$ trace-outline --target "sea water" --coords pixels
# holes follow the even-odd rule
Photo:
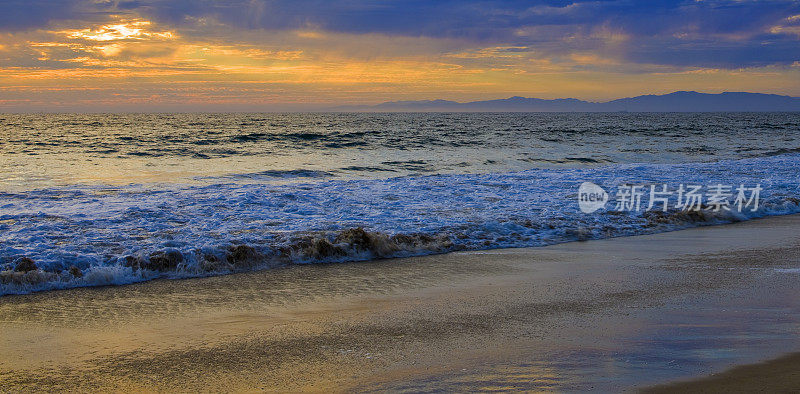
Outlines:
[[[0,115],[0,295],[83,286],[133,283],[150,279],[204,276],[298,264],[326,263],[507,247],[534,247],[562,242],[652,233],[800,211],[800,113],[705,113],[695,114],[585,113],[557,114],[457,113],[389,114],[328,113],[320,114],[55,114]],[[715,210],[706,205],[696,212],[658,206],[647,209],[647,193],[651,187],[676,189],[681,185],[721,186],[759,188],[758,206]],[[609,193],[612,201],[594,213],[580,212],[577,188],[584,182],[593,182]],[[640,185],[645,203],[638,210],[616,207],[613,196],[628,185]]]

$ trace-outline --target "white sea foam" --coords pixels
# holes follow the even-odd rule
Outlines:
[[[230,176],[210,185],[180,184],[57,187],[16,193],[0,193],[0,295],[70,287],[132,283],[160,277],[176,278],[219,274],[291,264],[352,261],[463,250],[540,246],[562,242],[641,234],[800,212],[800,155],[792,154],[758,158],[702,163],[672,164],[630,164],[578,169],[541,169],[506,173],[437,175],[355,180],[323,179],[308,183],[272,184],[230,182]],[[742,184],[762,186],[761,205],[757,211],[731,212],[615,212],[605,208],[589,215],[579,212],[577,200],[578,185],[588,180],[611,192],[620,184]],[[23,257],[34,260],[37,271],[13,272]]]

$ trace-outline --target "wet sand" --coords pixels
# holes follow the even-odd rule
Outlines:
[[[800,388],[800,353],[796,353],[761,363],[737,367],[722,373],[691,381],[657,386],[643,391],[651,394],[680,392],[685,393],[722,393],[745,392],[796,393]]]
[[[498,250],[348,264],[305,266],[211,278],[149,282],[130,286],[76,289],[0,298],[0,391],[78,390],[173,391],[239,391],[504,390],[612,391],[632,390],[719,373],[735,365],[762,361],[800,350],[800,215],[794,215],[661,234],[557,245],[542,248]]]

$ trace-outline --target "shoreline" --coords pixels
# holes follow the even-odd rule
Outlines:
[[[800,215],[789,215],[647,235],[560,244],[537,248],[487,250],[344,264],[305,266],[201,278],[146,282],[128,286],[88,287],[0,298],[0,350],[0,376],[12,389],[139,390],[304,390],[489,389],[493,388],[550,389],[573,391],[633,389],[692,378],[723,370],[729,365],[757,362],[800,347],[797,335],[796,274],[778,271],[800,267],[796,258],[800,243]]]
[[[253,246],[246,244],[230,244],[224,257],[212,256],[215,265],[227,261],[232,270],[220,272],[210,271],[161,271],[159,264],[169,265],[178,261],[188,261],[187,257],[175,258],[175,249],[167,248],[150,253],[150,259],[155,255],[159,262],[153,263],[138,257],[127,256],[132,263],[121,267],[102,267],[113,269],[106,272],[92,272],[91,276],[103,283],[76,284],[62,281],[67,274],[69,280],[81,280],[89,276],[73,265],[69,270],[59,274],[55,271],[44,271],[34,266],[34,270],[18,272],[14,270],[0,271],[0,285],[25,286],[21,288],[13,288],[6,293],[10,289],[0,289],[0,298],[85,288],[100,288],[136,285],[151,281],[174,280],[187,280],[286,269],[295,266],[313,266],[351,264],[433,257],[457,253],[478,253],[518,249],[536,249],[577,242],[596,241],[653,235],[706,227],[723,226],[744,222],[782,216],[800,215],[800,213],[781,213],[742,219],[712,218],[697,222],[689,221],[675,228],[653,229],[636,234],[607,236],[598,238],[584,238],[580,229],[576,230],[577,238],[533,246],[512,246],[492,247],[487,249],[451,248],[445,251],[435,250],[435,243],[451,243],[450,239],[437,236],[425,237],[418,234],[400,234],[392,236],[379,232],[368,232],[357,226],[339,232],[355,239],[343,248],[328,241],[312,245],[299,253],[309,255],[321,255],[323,260],[307,262],[295,261],[284,255],[270,256],[275,260],[269,263],[255,261],[271,257],[258,252]],[[130,273],[143,276],[131,278],[116,277],[120,271],[114,272],[113,268],[135,268]],[[348,249],[356,253],[339,259],[325,260],[326,254],[347,253]],[[403,242],[415,245],[423,244],[421,249],[402,252]],[[402,250],[397,254],[383,254],[387,248]],[[78,269],[78,275],[72,273],[72,269]],[[363,253],[373,254],[364,258]],[[150,270],[138,270],[143,266]],[[395,241],[395,236],[404,241]],[[54,278],[57,282],[48,282]]]

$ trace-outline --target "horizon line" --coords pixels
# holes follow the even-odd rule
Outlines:
[[[383,111],[370,111],[369,109],[383,105],[408,103],[431,104],[438,101],[454,105],[461,105],[515,99],[530,99],[547,101],[574,100],[589,104],[605,104],[620,100],[647,97],[662,97],[682,93],[716,96],[727,94],[750,94],[795,99],[800,99],[800,96],[772,93],[741,91],[722,91],[718,93],[711,93],[692,90],[677,90],[667,93],[654,93],[620,97],[603,101],[593,101],[572,97],[563,97],[547,99],[515,95],[496,98],[486,98],[468,101],[459,101],[440,98],[397,100],[392,100],[363,104],[354,103],[333,105],[326,103],[275,103],[265,104],[264,107],[274,106],[286,108],[267,109],[257,108],[250,104],[194,104],[203,108],[196,110],[184,109],[193,104],[157,104],[142,106],[138,109],[131,108],[137,104],[100,106],[91,104],[66,107],[25,109],[12,107],[7,109],[0,106],[0,114],[152,114],[233,113],[318,113],[399,112],[429,112],[436,113],[481,112],[485,113],[500,112],[556,113],[631,112],[645,113],[650,112],[673,113],[692,112],[799,112],[794,110],[788,111],[626,111],[593,110],[573,111],[550,111],[546,110],[516,111],[448,110],[419,111],[398,109]],[[98,110],[87,110],[90,106]]]

